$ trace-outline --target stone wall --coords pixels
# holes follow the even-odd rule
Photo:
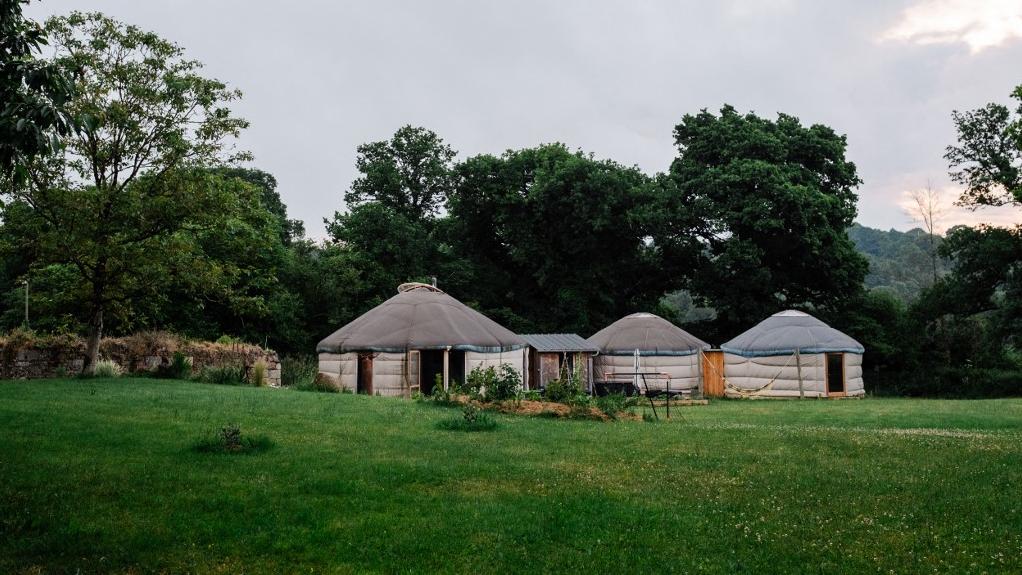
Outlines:
[[[227,344],[185,340],[172,334],[160,333],[146,333],[125,337],[103,339],[100,346],[100,358],[115,361],[126,373],[153,372],[161,366],[170,364],[177,351],[191,360],[193,374],[208,366],[242,365],[247,374],[259,360],[265,363],[267,384],[275,387],[281,384],[280,360],[276,352],[255,345],[231,343]],[[47,378],[80,373],[84,365],[85,342],[76,336],[39,336],[18,333],[0,338],[0,379]]]

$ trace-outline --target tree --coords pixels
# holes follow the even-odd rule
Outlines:
[[[718,336],[724,337],[783,308],[830,308],[843,306],[861,291],[867,265],[846,234],[856,215],[856,187],[861,183],[853,163],[845,159],[846,139],[824,125],[802,126],[798,119],[781,113],[774,122],[724,106],[718,116],[708,112],[685,116],[674,131],[679,154],[670,167],[680,203],[695,207],[695,214],[706,222],[694,229],[705,246],[705,256],[692,275],[692,292],[717,311]]]
[[[909,193],[913,203],[905,209],[914,220],[922,224],[929,238],[929,250],[934,284],[938,281],[938,260],[937,239],[940,224],[947,212],[941,191],[937,189],[928,181],[925,188],[914,190]]]
[[[554,144],[508,152],[499,157],[484,155],[470,158],[457,167],[458,183],[448,207],[451,218],[449,234],[456,254],[467,260],[473,275],[458,291],[516,330],[570,330],[590,334],[626,313],[652,309],[671,286],[671,278],[662,264],[661,251],[652,243],[647,211],[656,199],[656,183],[635,168],[629,168]]]
[[[1006,105],[991,103],[982,108],[962,113],[954,111],[953,118],[958,134],[958,144],[948,146],[945,156],[949,163],[952,178],[966,187],[957,203],[975,209],[983,206],[1022,205],[1022,84],[1013,90],[1012,97],[1019,102],[1013,113]]]
[[[407,218],[420,220],[434,217],[452,186],[452,161],[456,153],[433,132],[421,127],[406,126],[399,129],[389,141],[378,141],[359,146],[356,164],[362,175],[354,181],[345,196],[345,201],[350,209],[367,202],[376,202]]]
[[[199,74],[201,63],[184,58],[181,47],[132,26],[126,26],[101,15],[76,13],[49,21],[46,28],[57,50],[51,65],[75,77],[74,97],[67,104],[72,116],[84,118],[81,130],[68,139],[63,153],[33,160],[28,166],[29,185],[9,191],[11,201],[28,205],[38,222],[39,265],[62,263],[73,266],[81,286],[80,300],[88,311],[86,371],[94,365],[107,311],[152,293],[169,277],[199,289],[215,289],[231,279],[217,263],[203,258],[197,247],[197,233],[225,225],[250,198],[253,189],[210,172],[204,167],[227,164],[248,156],[234,152],[229,143],[248,123],[232,115],[226,104],[240,97],[240,92]]]
[[[22,185],[26,176],[24,164],[40,153],[59,151],[61,137],[67,135],[75,125],[63,108],[73,89],[68,75],[50,63],[38,60],[35,56],[48,40],[42,28],[22,16],[22,6],[28,0],[3,0],[0,4],[0,180],[10,178],[10,185]]]

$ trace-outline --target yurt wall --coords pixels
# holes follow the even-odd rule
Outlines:
[[[646,377],[646,385],[650,391],[663,391],[667,389],[667,379],[655,377],[655,374],[667,374],[670,378],[670,391],[698,390],[700,386],[699,354],[690,355],[674,355],[640,356],[639,360],[640,372],[649,373],[650,377]],[[607,381],[615,373],[634,373],[634,355],[596,355],[593,360],[596,381]],[[612,379],[618,382],[632,381],[632,376],[617,376]]]

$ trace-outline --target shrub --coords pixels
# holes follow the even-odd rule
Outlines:
[[[543,393],[545,400],[560,403],[567,403],[572,398],[577,396],[581,393],[581,389],[576,385],[572,379],[566,379],[560,378],[548,381]]]
[[[960,367],[934,369],[928,372],[904,374],[896,382],[886,383],[882,389],[883,393],[918,397],[937,397],[962,399],[975,398],[1022,397],[1022,370],[985,368],[967,364]]]
[[[230,336],[225,334],[220,336],[215,342],[215,343],[223,345],[234,345],[243,343],[241,339],[237,337]]]
[[[622,413],[627,413],[638,404],[638,398],[626,396],[622,393],[615,393],[595,398],[596,407],[610,418],[616,420]]]
[[[92,376],[100,378],[112,378],[119,377],[122,373],[121,367],[115,362],[111,360],[102,359],[97,361],[93,368]]]
[[[284,356],[281,361],[281,385],[285,387],[290,387],[298,389],[310,389],[314,387],[316,378],[318,374],[318,362],[315,356]]]
[[[206,366],[202,368],[197,379],[202,382],[207,383],[225,385],[243,385],[247,383],[244,368],[240,365],[232,364],[217,366]]]
[[[192,364],[191,359],[179,351],[175,351],[169,364],[158,366],[155,372],[156,377],[171,379],[186,379],[191,376],[192,368]]]
[[[337,380],[325,374],[319,373],[317,373],[313,380],[313,384],[310,390],[313,391],[331,393],[351,393],[351,390],[342,387]]]
[[[522,393],[522,399],[530,401],[543,401],[543,396],[539,391],[535,390],[527,390]]]
[[[522,380],[520,374],[510,364],[502,363],[499,367],[499,371],[495,372],[491,387],[486,388],[485,395],[487,400],[498,401],[517,399],[522,389]]]
[[[478,366],[470,372],[466,378],[466,382],[462,390],[474,399],[481,399],[486,390],[492,388],[497,378],[496,370],[492,367],[483,368]]]
[[[497,428],[497,422],[489,413],[481,411],[478,406],[470,403],[464,406],[462,417],[443,420],[437,423],[437,427],[444,430],[453,431],[466,431],[470,432],[479,431],[491,431]]]
[[[257,387],[265,387],[267,384],[267,364],[262,360],[258,360],[253,365],[249,377],[249,383]]]
[[[211,430],[198,440],[194,446],[194,450],[203,453],[218,453],[237,454],[262,452],[272,447],[272,441],[264,436],[243,436],[240,426],[236,424],[227,424],[221,427]]]

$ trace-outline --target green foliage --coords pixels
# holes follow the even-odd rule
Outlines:
[[[196,379],[201,382],[206,383],[224,385],[246,385],[248,382],[244,367],[239,364],[226,364],[217,366],[204,366],[200,371]]]
[[[113,378],[120,377],[122,373],[122,369],[114,360],[102,359],[96,362],[95,367],[91,375],[98,378]]]
[[[282,387],[288,387],[298,389],[307,389],[313,387],[318,371],[318,362],[316,356],[302,355],[289,355],[282,358],[280,363],[281,375],[281,383]]]
[[[845,158],[846,138],[823,125],[803,126],[796,117],[780,113],[774,122],[751,114],[740,115],[732,106],[723,106],[718,116],[706,111],[684,117],[674,132],[679,152],[671,167],[667,195],[671,200],[660,209],[668,221],[697,222],[680,226],[682,235],[694,235],[706,246],[698,265],[691,273],[690,290],[718,313],[714,324],[703,332],[735,334],[782,308],[838,309],[861,291],[868,264],[856,251],[846,232],[856,216],[856,187],[861,183],[854,164]]]
[[[37,59],[37,55],[48,42],[47,33],[35,23],[24,18],[22,11],[23,0],[6,0],[0,4],[0,104],[0,185],[23,186],[27,176],[26,165],[38,156],[60,151],[61,138],[73,130],[75,123],[63,108],[73,91],[71,77],[52,63]]]
[[[869,272],[865,278],[864,287],[870,290],[887,292],[907,305],[917,299],[922,291],[933,284],[932,261],[930,255],[930,238],[926,232],[918,228],[905,232],[894,230],[884,231],[870,228],[855,224],[848,231],[849,238],[853,241],[857,250],[869,261]],[[950,268],[947,258],[937,258],[937,275],[944,276]],[[944,239],[937,235],[935,244],[939,247]]]
[[[1015,111],[1004,105],[992,103],[973,111],[952,113],[958,136],[957,145],[948,146],[945,157],[949,163],[952,179],[966,187],[959,201],[964,205],[975,208],[983,206],[1022,205],[1022,84],[1012,92],[1011,97],[1017,100]]]
[[[239,338],[224,334],[226,335],[222,335],[215,340],[215,344],[216,343],[223,345],[231,345],[240,344],[244,342]]]
[[[616,420],[622,415],[631,412],[638,404],[638,397],[632,396],[627,396],[622,393],[613,393],[603,396],[599,396],[594,399],[596,407],[611,419]]]
[[[510,364],[502,363],[496,373],[492,383],[492,387],[488,387],[486,391],[486,399],[492,401],[500,401],[517,399],[522,391],[523,385],[521,376]]]
[[[156,376],[161,378],[176,379],[187,379],[191,377],[192,369],[192,360],[180,351],[175,351],[169,364],[158,366],[155,372]]]
[[[462,417],[442,420],[436,424],[439,429],[450,431],[465,431],[469,432],[482,431],[494,431],[498,426],[497,421],[488,413],[479,409],[479,407],[471,403],[463,405],[462,412]]]
[[[268,385],[267,378],[267,364],[262,360],[258,360],[253,364],[250,372],[248,375],[248,382],[252,385],[258,387],[264,387]]]
[[[543,392],[543,396],[545,400],[558,403],[567,403],[574,398],[581,394],[581,389],[572,378],[557,378],[547,382],[546,386]]]
[[[184,58],[181,47],[132,26],[126,26],[101,15],[76,13],[47,21],[46,29],[55,50],[51,65],[74,80],[74,94],[65,107],[69,114],[83,119],[81,128],[67,137],[63,154],[29,164],[29,186],[4,189],[4,226],[13,214],[22,219],[15,227],[31,234],[37,266],[65,264],[76,276],[70,288],[84,309],[89,332],[86,370],[94,364],[107,315],[130,315],[133,302],[159,301],[166,289],[158,278],[175,277],[198,292],[229,287],[231,270],[205,258],[197,245],[203,231],[227,228],[245,204],[259,201],[249,189],[196,167],[245,159],[247,155],[234,153],[229,143],[248,123],[232,115],[226,105],[241,95],[220,82],[200,76],[200,63]]]
[[[243,454],[253,454],[266,451],[273,446],[273,442],[266,436],[258,435],[243,435],[240,426],[236,424],[227,424],[218,428],[214,428],[202,436],[193,446],[193,450],[202,453]]]
[[[479,400],[485,397],[486,390],[491,389],[495,384],[497,377],[496,371],[492,366],[484,368],[481,366],[477,366],[470,371],[466,378],[465,384],[461,391],[467,394],[470,398]]]
[[[603,160],[556,144],[506,152],[502,156],[483,155],[469,158],[457,166],[457,184],[448,202],[449,217],[441,226],[455,256],[463,261],[464,274],[441,278],[467,300],[477,302],[483,311],[515,330],[563,330],[591,333],[631,311],[652,307],[682,277],[672,273],[674,262],[685,262],[682,239],[654,247],[646,240],[659,229],[651,216],[658,211],[650,207],[657,194],[655,183],[638,169]],[[515,286],[512,298],[507,286]]]

